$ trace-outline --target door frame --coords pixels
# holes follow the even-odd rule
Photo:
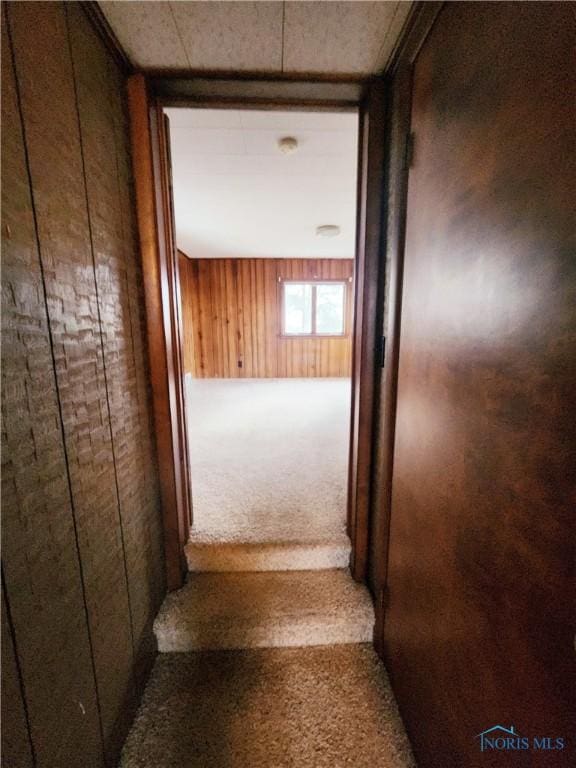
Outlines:
[[[173,105],[217,108],[308,109],[312,111],[358,109],[360,114],[357,235],[355,261],[355,303],[352,360],[352,385],[347,525],[352,544],[351,567],[355,580],[365,580],[368,550],[373,421],[375,355],[378,349],[378,304],[385,275],[380,236],[383,200],[384,78],[320,78],[213,73],[133,74],[128,79],[128,95],[137,208],[145,295],[149,352],[165,540],[167,584],[169,591],[181,587],[187,571],[184,552],[192,522],[191,488],[184,406],[181,316],[177,251],[173,235],[171,178],[168,139],[162,110]]]
[[[359,157],[358,166],[356,267],[352,361],[352,403],[348,477],[347,530],[352,543],[351,570],[354,580],[361,582],[366,581],[369,549],[371,491],[373,468],[373,442],[375,419],[374,410],[377,374],[381,359],[381,341],[379,333],[385,275],[385,265],[382,239],[384,202],[385,82],[382,78],[378,86],[370,89],[360,105]]]
[[[165,566],[167,589],[174,590],[182,585],[186,567],[183,543],[187,541],[191,524],[191,509],[188,453],[185,428],[184,397],[182,378],[181,312],[177,256],[173,251],[173,237],[168,147],[162,115],[151,101],[145,76],[141,74],[129,76],[127,84],[133,170],[135,189],[137,221],[141,256],[147,328],[148,351],[164,535]]]
[[[415,148],[411,131],[412,77],[415,60],[445,2],[416,2],[386,73],[385,97],[387,110],[385,136],[385,189],[384,196],[385,214],[382,224],[386,265],[387,295],[382,294],[379,306],[384,310],[378,318],[380,338],[385,349],[376,377],[373,411],[374,425],[374,455],[372,461],[371,494],[367,551],[367,580],[375,600],[374,644],[378,655],[383,656],[384,625],[389,596],[387,579],[392,495],[400,334],[408,180],[409,170]]]

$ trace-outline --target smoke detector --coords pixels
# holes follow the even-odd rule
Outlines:
[[[339,226],[331,224],[321,225],[316,228],[316,235],[318,236],[331,238],[339,235],[341,230]]]
[[[278,143],[278,147],[280,151],[284,154],[292,154],[297,150],[298,146],[298,142],[296,138],[289,136],[279,138]]]

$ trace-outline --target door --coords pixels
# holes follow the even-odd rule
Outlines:
[[[573,485],[568,466],[569,448],[574,445],[574,304],[575,270],[572,205],[575,199],[569,57],[573,32],[573,10],[568,4],[450,3],[444,6],[416,61],[413,76],[412,125],[415,152],[409,174],[388,575],[389,601],[384,630],[384,650],[393,685],[419,764],[428,768],[537,765],[543,742],[557,747],[569,737],[574,658],[570,580],[573,556]],[[482,749],[482,732],[497,725],[528,739],[529,749],[514,752]],[[570,765],[569,749],[556,749],[551,759],[555,767]]]

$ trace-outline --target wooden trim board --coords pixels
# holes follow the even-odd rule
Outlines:
[[[177,389],[178,351],[174,344],[174,308],[170,300],[174,295],[174,282],[171,276],[166,251],[166,200],[160,184],[160,138],[156,124],[156,135],[152,133],[151,119],[155,114],[149,98],[146,79],[138,73],[127,80],[138,225],[144,280],[150,366],[164,525],[167,581],[168,589],[172,590],[182,586],[186,565],[183,548],[187,540],[190,522],[189,494],[187,480],[186,448],[181,429]]]

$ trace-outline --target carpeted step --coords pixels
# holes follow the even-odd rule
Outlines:
[[[192,574],[184,588],[168,595],[154,623],[159,652],[182,652],[198,650],[274,647],[291,647],[371,642],[374,619],[372,601],[365,587],[354,582],[347,570],[324,570],[251,573],[210,573]]]
[[[192,536],[185,549],[189,572],[283,571],[291,571],[348,568],[351,548],[349,539],[344,533],[338,538],[301,543],[287,542],[236,542],[208,541]]]

